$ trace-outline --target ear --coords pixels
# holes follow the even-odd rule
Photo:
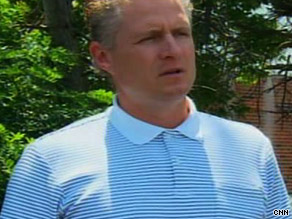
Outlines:
[[[89,46],[89,49],[92,57],[94,61],[98,66],[98,67],[107,72],[111,74],[112,74],[112,61],[110,51],[102,46],[99,42],[96,41],[92,41]]]

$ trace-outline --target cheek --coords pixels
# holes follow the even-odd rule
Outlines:
[[[184,50],[186,54],[187,54],[191,57],[194,57],[195,53],[194,47],[193,43],[188,43],[190,44],[186,45],[185,50]]]
[[[152,50],[148,48],[143,48],[145,49],[139,48],[140,49],[135,49],[128,52],[124,54],[123,55],[124,58],[123,59],[124,63],[128,63],[127,64],[137,68],[141,69],[142,66],[147,67],[154,59],[155,61],[155,53],[152,48]]]
[[[134,59],[141,64],[145,64],[145,66],[150,64],[151,63],[158,58],[156,56],[157,52],[156,50],[152,48],[146,48],[148,47],[141,49],[140,49],[133,54]]]
[[[194,44],[192,40],[190,39],[186,41],[185,40],[183,47],[184,45],[185,50],[186,50],[191,53],[192,52],[194,52]]]
[[[192,67],[192,69],[195,65],[195,51],[191,49],[189,49],[185,51],[185,57],[186,63],[187,65]]]

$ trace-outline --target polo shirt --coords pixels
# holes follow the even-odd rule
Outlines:
[[[289,209],[288,195],[269,139],[253,126],[220,118],[197,111],[193,102],[188,98],[191,108],[188,118],[176,128],[168,129],[150,124],[133,117],[119,107],[116,100],[105,112],[76,122],[64,128],[41,137],[26,149],[16,167],[8,187],[0,219],[162,219],[227,218],[246,219],[279,218],[291,218],[291,215],[273,216],[273,209]]]

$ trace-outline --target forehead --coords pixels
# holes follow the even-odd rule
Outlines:
[[[155,26],[171,24],[179,25],[182,24],[189,24],[189,21],[181,0],[132,0],[129,4],[125,5],[123,9],[122,28],[130,30],[137,30]]]

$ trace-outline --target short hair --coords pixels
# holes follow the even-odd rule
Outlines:
[[[115,47],[116,34],[117,34],[120,25],[122,21],[122,10],[124,5],[134,0],[87,0],[86,5],[86,14],[90,32],[91,34],[91,40],[98,42],[106,48],[111,49]],[[187,14],[191,23],[192,17],[192,12],[193,8],[190,0],[181,0]]]

